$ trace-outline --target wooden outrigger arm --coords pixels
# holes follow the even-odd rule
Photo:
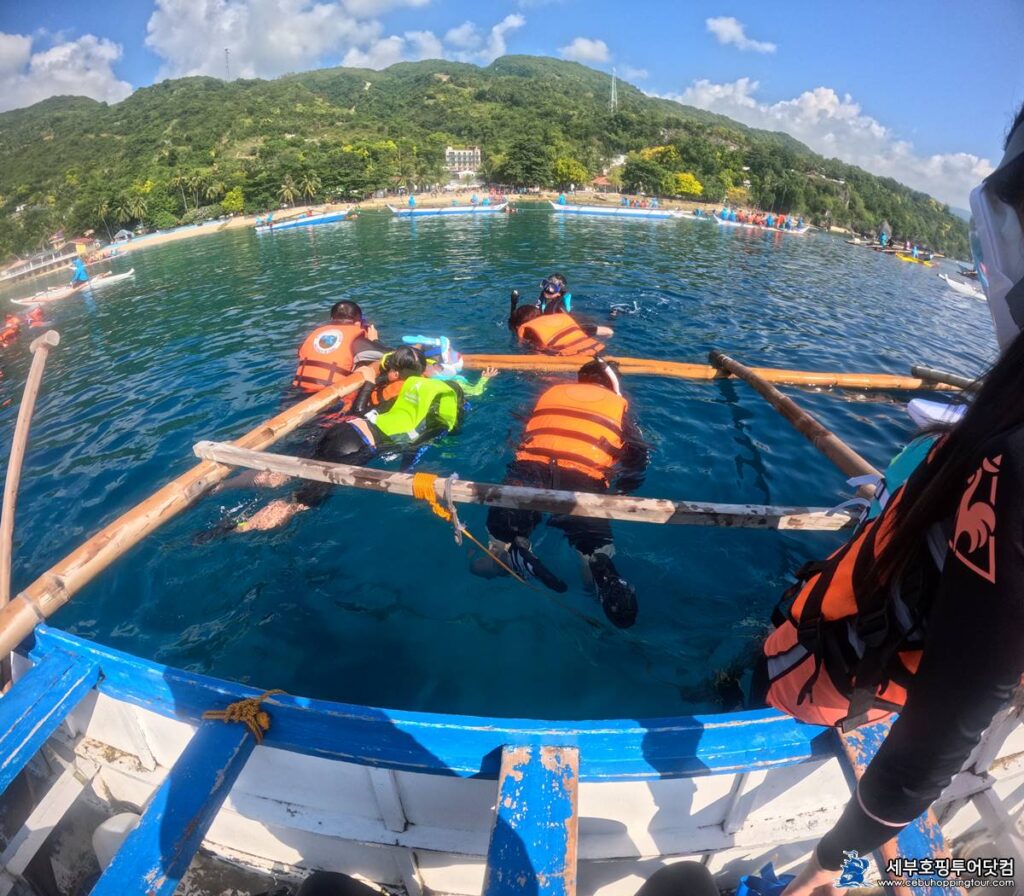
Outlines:
[[[698,502],[569,491],[468,481],[453,477],[435,479],[433,487],[438,500],[622,521],[667,525],[689,525],[812,531],[833,531],[853,526],[856,520],[848,512],[817,508]],[[194,453],[202,459],[228,465],[284,474],[296,478],[392,494],[412,496],[414,475],[409,474],[248,450],[229,444],[204,441],[194,445]]]

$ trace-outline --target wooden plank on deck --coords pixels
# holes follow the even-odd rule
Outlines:
[[[885,874],[886,861],[897,859],[949,858],[950,853],[945,843],[941,828],[933,812],[929,809],[912,823],[901,830],[897,836],[882,846],[876,855],[876,862],[881,873]],[[887,736],[892,724],[891,718],[855,729],[847,733],[837,732],[841,747],[841,756],[856,785]],[[898,887],[903,894],[911,893],[915,896],[932,896],[935,887]],[[943,889],[950,896],[963,896],[963,890],[958,888]],[[923,879],[928,875],[919,875]]]
[[[93,660],[57,650],[44,655],[0,700],[0,795],[4,792],[11,782],[72,710],[97,682],[99,677],[98,666]]]
[[[135,893],[150,896],[172,896],[204,837],[255,745],[253,736],[243,724],[208,721],[203,722],[148,805],[137,828],[129,835],[93,890],[91,896],[124,896]]]
[[[576,888],[579,756],[577,748],[546,746],[505,746],[502,752],[495,820],[488,851],[483,896],[574,896]]]

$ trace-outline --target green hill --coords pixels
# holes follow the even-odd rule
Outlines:
[[[910,236],[949,254],[967,254],[967,227],[935,199],[841,162],[822,158],[788,135],[750,129],[725,117],[647,95],[620,82],[618,112],[609,113],[610,76],[575,63],[540,57],[507,56],[486,67],[437,60],[397,64],[383,71],[336,68],[286,76],[272,81],[184,78],[141,89],[114,106],[79,97],[59,97],[0,115],[0,257],[34,250],[56,229],[105,231],[126,224],[162,227],[234,210],[259,211],[300,199],[359,199],[378,189],[444,181],[443,155],[446,144],[480,144],[487,178],[504,184],[559,186],[598,175],[616,156],[629,156],[610,176],[628,190],[757,204],[763,208],[800,214],[819,224],[833,223],[871,232],[888,219],[897,237]]]

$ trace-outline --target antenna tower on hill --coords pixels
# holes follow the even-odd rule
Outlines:
[[[610,111],[612,115],[616,114],[618,110],[617,80],[615,67],[613,68],[611,85],[610,106]]]
[[[230,69],[229,48],[224,48],[225,62],[225,80],[230,82]]]

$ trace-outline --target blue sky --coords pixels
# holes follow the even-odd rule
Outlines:
[[[231,75],[272,77],[280,73],[342,63],[381,67],[401,59],[443,57],[483,63],[504,52],[562,56],[608,71],[612,68],[645,91],[719,111],[752,125],[787,131],[817,150],[892,176],[962,208],[968,191],[1000,156],[1000,141],[1013,111],[1024,99],[1024,4],[1019,0],[845,3],[654,0],[628,3],[605,0],[512,0],[484,3],[459,0],[121,0],[28,3],[0,0],[0,108],[14,108],[57,93],[81,93],[112,102],[163,77],[197,73],[224,75],[224,47],[231,47]]]

